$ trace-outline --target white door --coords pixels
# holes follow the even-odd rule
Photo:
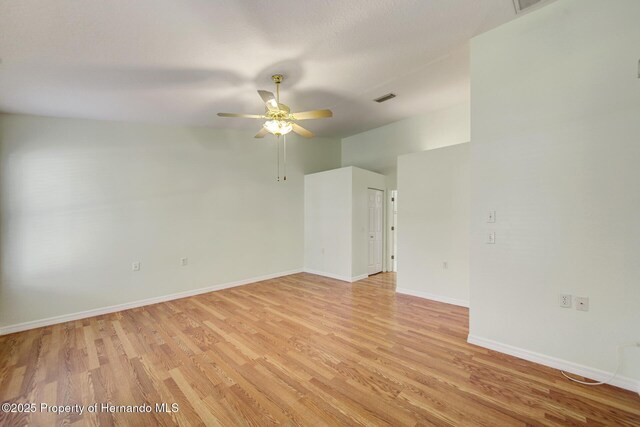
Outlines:
[[[382,271],[383,255],[383,191],[372,189],[368,189],[368,206],[369,210],[368,231],[368,274],[371,275]]]
[[[397,273],[397,201],[398,203],[397,194],[397,190],[391,191],[392,215],[391,240],[392,240],[391,246],[392,248],[391,261],[392,271]]]

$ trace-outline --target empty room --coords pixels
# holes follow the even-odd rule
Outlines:
[[[0,426],[428,426],[640,426],[640,0],[0,0]]]

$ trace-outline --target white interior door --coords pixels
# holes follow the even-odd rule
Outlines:
[[[391,193],[392,211],[392,220],[391,235],[392,245],[391,264],[392,268],[390,269],[394,272],[397,272],[397,204],[398,200],[397,195],[397,190],[393,190]]]
[[[368,196],[369,217],[368,224],[368,275],[375,274],[382,271],[383,259],[383,190],[368,189]]]

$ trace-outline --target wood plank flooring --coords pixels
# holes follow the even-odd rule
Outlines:
[[[483,425],[490,426],[547,425],[640,426],[640,400],[636,394],[609,386],[587,387],[565,381],[558,371],[467,344],[468,309],[394,293],[396,276],[389,272],[352,284],[308,274],[299,274],[207,294],[0,337],[0,400],[4,403],[30,402],[39,405],[35,413],[0,413],[0,425],[152,425],[270,425],[274,424],[318,426],[375,425]],[[151,405],[152,413],[88,412],[87,406],[95,404]],[[40,413],[40,404],[85,406],[84,413]],[[155,412],[155,404],[168,403],[164,412]],[[178,412],[169,412],[175,402]]]

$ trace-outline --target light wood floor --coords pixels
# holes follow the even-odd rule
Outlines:
[[[178,413],[133,414],[100,412],[96,414],[0,414],[1,426],[70,424],[83,425],[332,425],[476,425],[499,426],[524,425],[640,425],[640,399],[633,393],[609,386],[587,387],[567,382],[557,371],[467,344],[468,309],[396,294],[394,274],[381,274],[352,285],[308,274],[299,274],[213,293],[0,337],[0,401],[87,405],[106,402],[118,405],[178,403]]]

